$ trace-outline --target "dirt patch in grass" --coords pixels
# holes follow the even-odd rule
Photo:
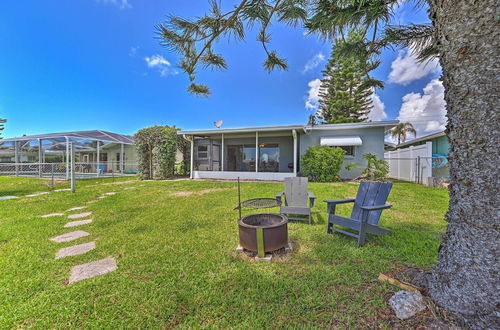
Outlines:
[[[170,196],[179,197],[184,197],[192,195],[202,195],[214,192],[224,191],[231,190],[228,188],[212,188],[210,189],[206,189],[198,191],[183,191],[172,193],[171,192]]]

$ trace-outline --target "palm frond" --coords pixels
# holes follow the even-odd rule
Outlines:
[[[386,28],[384,36],[382,40],[386,44],[395,44],[401,47],[408,48],[415,54],[420,61],[424,61],[432,59],[440,55],[439,54],[435,45],[435,28],[430,24],[414,24],[406,26],[389,26]]]

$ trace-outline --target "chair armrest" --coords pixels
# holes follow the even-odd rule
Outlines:
[[[389,204],[384,204],[386,205],[367,206],[361,206],[359,207],[363,210],[369,211],[380,210],[387,209],[393,206]]]
[[[325,200],[323,201],[329,204],[339,204],[350,203],[355,201],[355,199],[345,199],[341,200]]]
[[[327,210],[328,214],[335,214],[336,205],[339,204],[350,203],[355,201],[355,199],[345,199],[343,200],[325,200],[323,201],[327,203]]]
[[[286,193],[283,192],[281,192],[275,195],[275,199],[279,201],[281,204],[282,200],[282,196]]]
[[[308,195],[310,204],[310,208],[313,208],[314,206],[315,201],[316,197],[314,194],[315,193],[309,192],[308,191]]]

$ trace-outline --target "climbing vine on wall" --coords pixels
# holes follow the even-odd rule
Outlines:
[[[165,179],[173,177],[175,173],[176,154],[178,149],[179,139],[176,127],[162,126],[154,126],[142,129],[137,132],[134,137],[139,160],[139,174],[142,179]]]

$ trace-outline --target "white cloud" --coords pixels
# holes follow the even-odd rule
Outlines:
[[[132,8],[131,3],[130,5],[129,0],[98,0],[96,1],[101,2],[107,4],[111,4],[116,6],[121,9],[128,9]]]
[[[319,105],[319,96],[321,81],[320,79],[317,79],[313,80],[308,83],[309,89],[307,99],[306,98],[305,106],[307,110],[315,111],[318,109]]]
[[[377,94],[373,93],[372,95],[372,99],[373,107],[369,114],[368,115],[368,119],[371,121],[379,121],[384,119],[387,118],[387,115],[384,110],[385,110],[385,105]]]
[[[315,69],[316,68],[325,61],[325,56],[320,52],[316,54],[311,58],[307,61],[301,73],[304,74]]]
[[[441,71],[439,63],[437,59],[435,59],[429,62],[419,62],[415,56],[409,51],[404,51],[399,53],[396,59],[391,63],[391,71],[389,74],[389,82],[395,83],[403,85],[407,85],[411,82],[422,78],[430,74],[437,73]]]
[[[159,72],[161,76],[174,75],[178,73],[176,70],[171,67],[171,63],[162,56],[157,54],[147,57],[143,58],[146,62],[148,67],[151,68],[156,68]]]
[[[408,122],[412,123],[417,132],[417,137],[444,130],[446,123],[446,104],[444,98],[444,88],[441,81],[437,79],[433,79],[423,88],[423,94],[417,93],[411,93],[407,94],[402,98],[403,102],[397,119],[403,122]]]

